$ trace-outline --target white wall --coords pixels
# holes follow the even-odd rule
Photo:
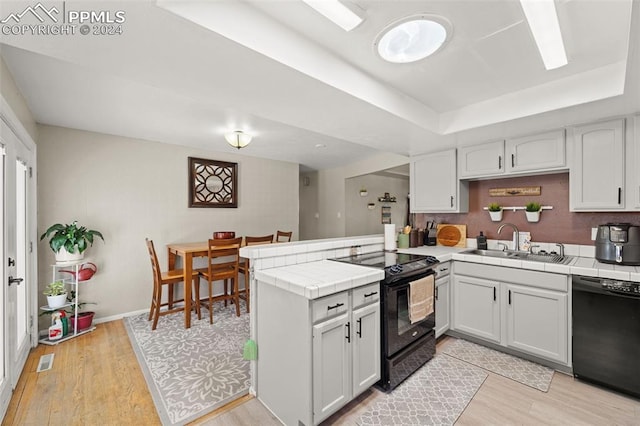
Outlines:
[[[87,251],[88,258],[99,266],[99,274],[81,288],[82,299],[99,303],[91,307],[99,318],[149,308],[152,286],[150,262],[144,241],[145,237],[153,238],[163,270],[167,265],[166,243],[204,241],[215,231],[234,230],[238,236],[274,234],[278,229],[294,231],[294,239],[298,238],[298,164],[260,159],[229,153],[203,151],[186,147],[50,126],[39,126],[38,159],[39,236],[54,222],[68,223],[77,219],[80,224],[103,232],[106,242],[99,241]],[[238,163],[239,208],[188,208],[188,156],[234,162]],[[46,239],[38,244],[40,287],[44,287],[51,278],[52,252]]]
[[[6,66],[4,61],[0,56],[0,92],[29,134],[34,141],[37,141],[37,128],[36,123],[22,95],[19,91],[11,74]]]
[[[381,219],[382,206],[390,206],[392,223],[399,227],[406,225],[407,219],[409,184],[409,177],[395,177],[375,175],[365,175],[346,179],[345,204],[346,202],[345,228],[346,236],[353,236],[379,234],[383,233],[384,228]],[[396,198],[396,203],[380,203],[378,198],[383,196],[385,192]],[[368,195],[363,197],[359,194],[361,188],[367,188]],[[371,211],[366,207],[370,203],[374,203],[375,207]]]
[[[300,204],[299,217],[299,228],[300,240],[307,240],[316,238],[318,234],[318,228],[319,220],[317,215],[319,211],[318,202],[318,172],[306,172],[300,174],[300,189],[299,200]]]

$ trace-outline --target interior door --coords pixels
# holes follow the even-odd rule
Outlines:
[[[0,123],[0,146],[2,150],[1,189],[2,207],[1,211],[2,225],[0,233],[2,250],[1,255],[2,289],[1,293],[2,313],[0,317],[2,333],[2,347],[1,351],[2,373],[0,380],[0,414],[4,415],[12,390],[16,385],[25,363],[30,349],[35,341],[33,321],[37,298],[36,257],[32,250],[36,224],[35,189],[32,169],[35,157],[35,146],[31,140],[24,142],[16,133],[3,113]]]

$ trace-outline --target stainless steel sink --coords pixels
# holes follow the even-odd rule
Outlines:
[[[488,250],[475,249],[467,251],[461,253],[466,254],[503,258],[517,259],[538,262],[561,264],[569,264],[574,258],[570,256],[562,256],[557,254],[543,253],[532,253],[521,251],[512,251],[508,250],[504,251],[498,250]]]

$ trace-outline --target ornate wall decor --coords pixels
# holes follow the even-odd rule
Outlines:
[[[541,194],[541,186],[536,186],[532,187],[524,187],[502,188],[489,188],[489,195],[493,197],[494,196],[537,196]]]
[[[189,207],[207,207],[224,208],[228,207],[237,208],[237,163],[189,157]]]

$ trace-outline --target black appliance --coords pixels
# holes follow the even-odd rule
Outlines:
[[[392,390],[435,355],[435,311],[422,320],[413,324],[409,321],[409,290],[410,282],[435,274],[433,267],[440,262],[435,257],[391,252],[375,252],[360,255],[337,258],[332,260],[348,263],[384,269],[385,277],[381,283],[381,348],[382,352],[381,363],[381,380],[377,385],[386,391]]]
[[[630,282],[588,277],[574,276],[572,285],[573,337],[573,373],[576,378],[593,382],[640,398],[640,283]]]
[[[625,265],[640,265],[640,227],[627,223],[610,223],[598,226],[597,236],[595,242],[596,252],[595,256],[597,260],[601,262]]]

